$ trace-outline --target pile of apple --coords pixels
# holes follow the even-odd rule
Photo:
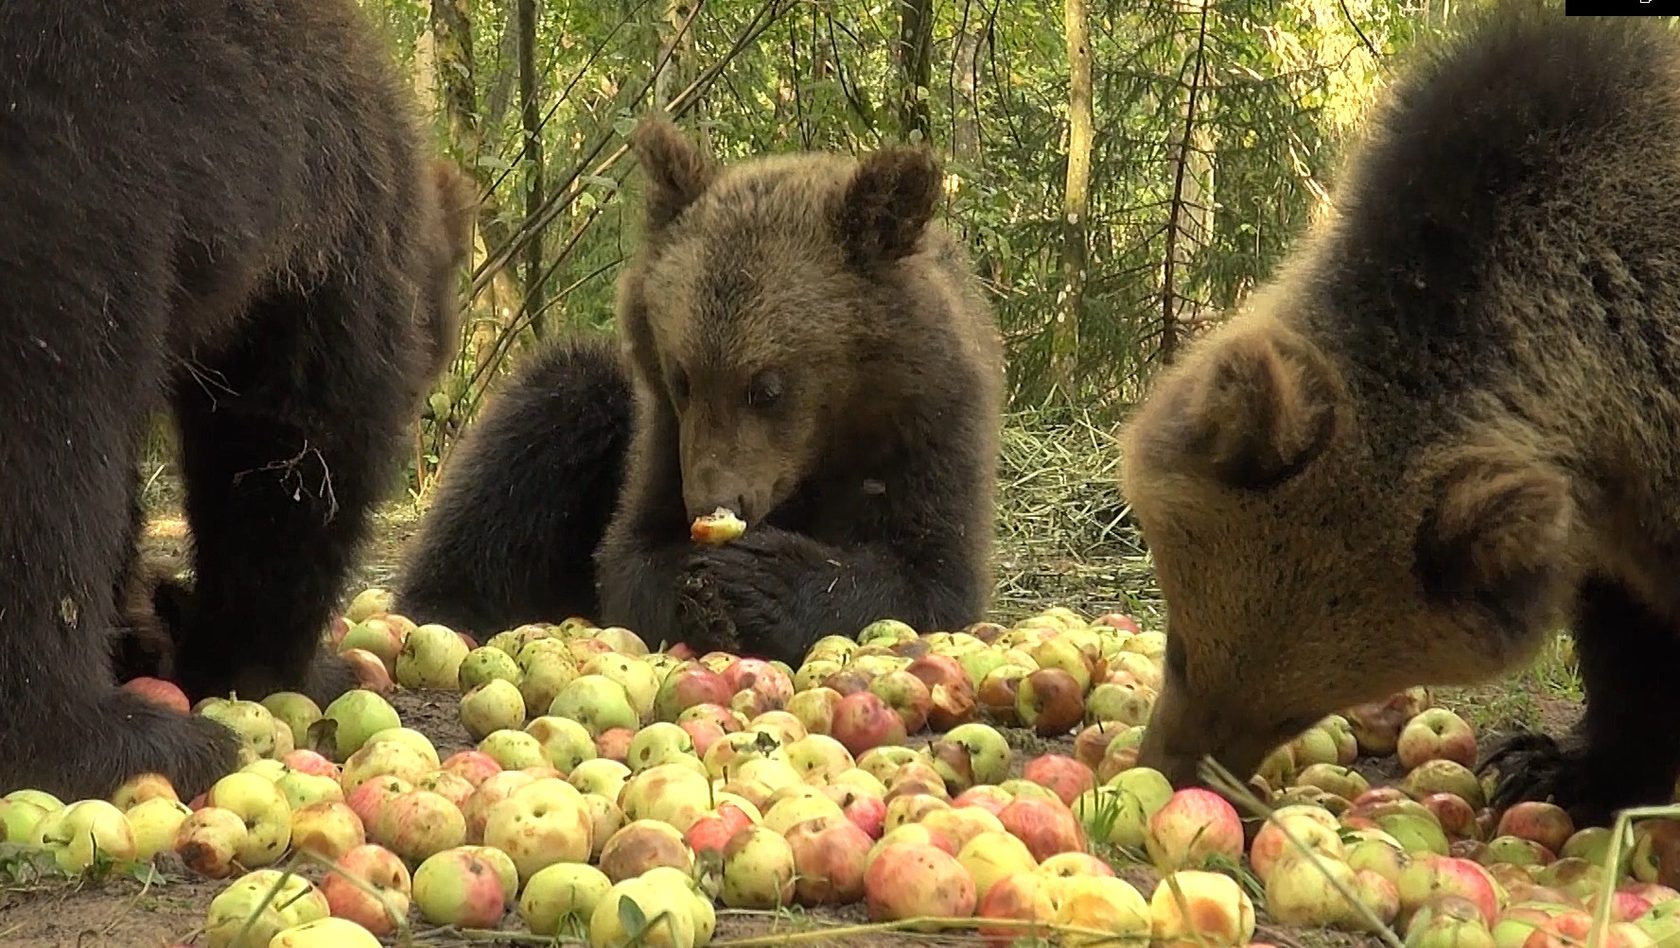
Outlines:
[[[1062,942],[1119,938],[1166,945],[1246,946],[1254,936],[1256,907],[1237,878],[1251,870],[1275,922],[1359,929],[1396,925],[1414,944],[1549,948],[1581,929],[1604,878],[1607,830],[1575,830],[1558,807],[1530,803],[1494,815],[1473,772],[1475,733],[1419,688],[1329,718],[1269,755],[1251,786],[1278,810],[1272,822],[1245,824],[1228,801],[1203,789],[1176,789],[1135,757],[1161,678],[1162,636],[1117,613],[1092,621],[1056,608],[1009,628],[991,623],[926,636],[893,619],[816,643],[799,667],[677,647],[654,653],[632,631],[575,620],[504,630],[485,643],[391,613],[384,590],[364,591],[327,633],[364,682],[323,709],[299,693],[207,700],[195,708],[167,681],[128,683],[164,705],[216,718],[242,736],[243,766],[188,804],[158,774],[136,777],[109,799],[63,803],[33,790],[0,799],[5,839],[44,848],[70,873],[103,858],[146,860],[166,851],[203,876],[233,880],[211,903],[205,928],[211,946],[371,945],[416,917],[427,923],[489,930],[517,916],[532,933],[586,938],[592,945],[706,945],[716,928],[716,909],[865,904],[871,918],[973,917],[991,943],[1054,931]],[[1670,931],[1680,859],[1663,857],[1680,837],[1680,821],[1650,820],[1636,826],[1632,876],[1615,890],[1613,937],[1632,946]],[[459,691],[460,721],[477,746],[440,758],[429,737],[405,726],[384,695],[397,688]],[[1152,865],[1159,875],[1149,897],[1090,852],[1093,840]],[[1061,738],[1078,728],[1070,754],[1041,753],[1021,765],[1000,726]],[[1351,766],[1357,757],[1393,754],[1409,771],[1399,788],[1374,788]]]

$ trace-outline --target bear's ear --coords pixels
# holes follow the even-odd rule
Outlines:
[[[714,163],[662,113],[652,113],[642,119],[630,134],[630,144],[649,182],[644,201],[648,227],[657,231],[669,225],[709,187],[717,174]]]
[[[440,224],[449,253],[449,261],[457,266],[468,258],[471,250],[471,233],[477,210],[476,186],[470,177],[453,161],[440,158],[430,162],[429,171],[438,202]]]
[[[1414,552],[1416,575],[1428,595],[1444,602],[1468,602],[1481,605],[1519,632],[1541,617],[1551,582],[1565,565],[1575,510],[1569,478],[1561,471],[1516,447],[1466,449],[1446,465],[1418,527]]]
[[[1336,370],[1315,346],[1292,331],[1269,321],[1232,333],[1204,353],[1162,394],[1160,423],[1152,424],[1147,449],[1156,455],[1171,454],[1170,467],[1193,470],[1235,489],[1262,490],[1292,478],[1326,449],[1335,430],[1339,392]]]
[[[852,266],[864,266],[895,261],[913,252],[934,212],[942,181],[941,166],[926,147],[889,146],[862,157],[841,199],[836,224],[840,241]]]

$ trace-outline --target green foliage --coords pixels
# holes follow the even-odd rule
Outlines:
[[[1061,267],[1069,76],[1061,4],[1050,0],[959,0],[935,4],[913,0],[623,0],[610,4],[538,2],[533,78],[543,158],[539,168],[523,160],[516,0],[363,0],[382,19],[428,100],[443,146],[475,174],[485,197],[461,357],[428,405],[417,436],[409,487],[420,490],[487,392],[542,335],[610,326],[616,270],[638,240],[623,134],[657,99],[725,159],[796,149],[859,150],[902,139],[900,105],[907,97],[926,106],[932,142],[950,172],[946,220],[966,240],[994,300],[1010,357],[1011,395],[1019,408],[1049,399],[1049,324],[1065,282]],[[1220,317],[1265,277],[1316,212],[1343,138],[1382,76],[1383,59],[1440,25],[1442,16],[1413,0],[1207,0],[1136,0],[1092,4],[1094,139],[1086,278],[1073,373],[1087,408],[1109,416],[1124,409],[1161,356],[1166,325],[1181,340]],[[901,18],[918,10],[933,16],[931,82],[918,89],[899,60]],[[532,287],[520,247],[539,239],[543,269]],[[542,206],[528,219],[525,194],[532,175],[540,175]]]

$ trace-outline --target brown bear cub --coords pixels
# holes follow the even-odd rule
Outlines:
[[[430,167],[406,82],[355,0],[139,0],[124,4],[7,0],[0,24],[0,203],[0,234],[0,412],[12,420],[0,451],[0,792],[28,785],[69,798],[104,796],[137,772],[162,772],[185,799],[236,765],[237,737],[211,719],[173,714],[116,689],[111,656],[120,591],[135,587],[137,452],[151,412],[169,410],[178,426],[195,565],[192,589],[180,588],[166,626],[175,678],[193,699],[232,692],[254,699],[284,687],[331,695],[354,680],[346,664],[316,657],[320,635],[375,503],[387,494],[425,372],[439,364],[435,341],[452,335],[464,247],[446,245],[464,217],[450,219],[447,174]]]
[[[1332,712],[1419,683],[1479,683],[1524,662],[1553,631],[1571,625],[1588,698],[1584,719],[1564,741],[1524,732],[1483,761],[1500,773],[1495,803],[1552,798],[1581,822],[1604,822],[1618,807],[1669,800],[1680,762],[1680,709],[1672,687],[1680,655],[1680,291],[1680,38],[1653,19],[1564,18],[1555,5],[1504,4],[1403,72],[1339,180],[1334,217],[1297,252],[1247,313],[1228,322],[1163,375],[1124,433],[1123,487],[1137,514],[1170,610],[1165,682],[1139,758],[1185,784],[1206,754],[1246,777],[1269,750]]]
[[[859,159],[825,154],[781,155],[719,166],[662,118],[640,124],[631,141],[648,180],[646,245],[621,276],[617,320],[624,358],[589,340],[566,344],[538,357],[469,434],[417,541],[397,595],[399,610],[483,633],[574,613],[632,629],[653,645],[678,642],[794,661],[821,635],[853,633],[875,619],[894,616],[922,629],[954,628],[978,619],[989,596],[992,501],[1002,397],[1002,349],[993,316],[961,248],[932,218],[942,185],[941,169],[924,150],[890,146]],[[693,543],[689,525],[721,506],[747,523],[745,535],[719,547]]]

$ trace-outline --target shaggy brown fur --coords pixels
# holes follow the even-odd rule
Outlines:
[[[456,277],[470,250],[477,203],[472,179],[451,160],[435,159],[430,164],[422,184],[421,208],[416,216],[416,232],[429,255],[429,266],[435,275],[423,287],[435,298],[417,314],[424,322],[424,333],[416,338],[424,357],[423,370],[409,378],[411,396],[421,397],[459,349],[460,310]],[[190,591],[178,578],[190,564],[177,558],[145,554],[140,543],[146,519],[137,484],[131,503],[129,546],[135,551],[119,577],[115,595],[118,616],[112,662],[116,680],[123,681],[139,676],[174,677],[176,624],[190,598]],[[328,701],[336,685],[329,666],[316,675],[328,683],[316,696]],[[330,662],[331,656],[323,651],[316,660]]]
[[[575,611],[633,629],[649,641],[734,649],[794,661],[821,634],[853,634],[872,620],[891,616],[926,629],[957,627],[979,618],[989,593],[992,499],[1002,395],[1001,343],[990,310],[960,248],[932,219],[942,183],[939,167],[922,149],[887,148],[858,159],[824,154],[779,155],[719,167],[663,118],[640,123],[632,142],[648,180],[646,245],[621,276],[618,321],[626,359],[609,358],[593,343],[566,343],[542,355],[470,437],[471,476],[456,476],[427,517],[398,599],[470,623],[480,632]],[[742,539],[719,548],[697,547],[689,538],[690,520],[719,506],[735,509],[750,525]],[[604,490],[618,496],[609,526],[597,516]],[[506,456],[518,469],[497,471],[484,459]],[[596,552],[592,571],[575,562],[579,552]]]
[[[1680,255],[1672,245],[1680,214],[1680,40],[1653,20],[1577,18],[1520,3],[1500,5],[1448,44],[1421,55],[1389,93],[1338,185],[1336,216],[1304,243],[1257,301],[1166,373],[1124,432],[1123,490],[1134,505],[1170,608],[1167,676],[1140,758],[1184,783],[1206,753],[1246,776],[1268,750],[1331,712],[1415,684],[1481,682],[1526,660],[1550,632],[1571,619],[1589,702],[1582,724],[1564,743],[1527,733],[1489,756],[1503,778],[1495,802],[1552,796],[1583,822],[1603,821],[1617,807],[1668,799],[1680,762],[1680,713],[1669,682],[1680,663],[1680,506]]]
[[[407,87],[355,0],[135,0],[122,4],[11,0],[0,7],[0,212],[0,409],[12,423],[0,446],[0,792],[30,785],[70,798],[103,796],[136,772],[161,771],[184,797],[198,793],[235,763],[236,737],[208,718],[173,715],[114,688],[110,649],[119,591],[133,590],[135,457],[150,414],[169,409],[179,427],[196,577],[192,589],[169,585],[174,612],[167,618],[177,680],[192,698],[231,692],[255,699],[282,687],[333,695],[353,681],[347,665],[314,661],[321,631],[374,504],[385,494],[426,370],[438,364],[437,340],[451,333],[463,247],[443,248],[435,236],[463,232],[427,166]]]

